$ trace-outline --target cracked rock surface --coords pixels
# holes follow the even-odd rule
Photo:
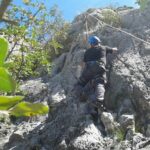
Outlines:
[[[99,122],[96,126],[90,117],[86,117],[84,113],[86,102],[80,102],[77,96],[74,92],[74,85],[76,82],[82,71],[79,65],[82,60],[87,44],[84,40],[85,24],[85,14],[90,14],[100,18],[102,18],[101,9],[89,9],[88,11],[76,17],[72,23],[72,27],[69,34],[72,40],[71,46],[69,52],[62,54],[57,60],[56,58],[51,78],[47,78],[46,83],[40,83],[43,81],[38,79],[36,81],[29,81],[27,85],[22,86],[23,89],[28,92],[26,88],[32,86],[36,92],[30,91],[30,98],[33,98],[35,102],[39,97],[53,107],[53,110],[49,114],[48,118],[43,119],[43,122],[36,119],[34,123],[24,123],[14,129],[9,135],[5,144],[1,144],[2,149],[7,150],[11,149],[16,150],[108,150],[112,149],[117,150],[146,150],[150,149],[150,66],[150,50],[149,46],[123,33],[107,27],[105,26],[101,28],[96,20],[89,15],[87,17],[90,32],[98,36],[102,39],[103,43],[113,47],[118,47],[119,53],[113,56],[108,56],[108,67],[110,71],[108,72],[109,80],[109,85],[106,92],[105,101],[109,111],[102,114]],[[143,12],[139,10],[129,9],[119,12],[120,17],[122,24],[122,29],[150,42],[150,36],[149,23],[150,17],[149,13],[150,7]],[[38,86],[34,86],[35,83]]]

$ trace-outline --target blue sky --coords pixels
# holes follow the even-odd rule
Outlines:
[[[43,2],[46,4],[47,8],[49,8],[55,4],[57,4],[59,7],[62,13],[62,14],[66,20],[71,21],[72,21],[75,16],[88,9],[89,8],[99,8],[109,6],[114,6],[114,7],[126,5],[129,6],[137,7],[137,5],[135,3],[136,0],[37,0]],[[20,5],[22,5],[22,0],[13,0],[13,3]]]

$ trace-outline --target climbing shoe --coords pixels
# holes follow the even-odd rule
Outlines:
[[[106,107],[105,106],[103,101],[96,101],[95,104],[98,109],[103,112],[103,111],[107,111]]]

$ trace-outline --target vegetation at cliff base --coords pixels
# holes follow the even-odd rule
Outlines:
[[[9,64],[8,69],[13,75],[17,81],[24,80],[41,76],[41,75],[50,74],[51,72],[52,60],[58,56],[65,51],[66,51],[65,46],[65,41],[67,40],[68,36],[69,23],[64,20],[62,16],[60,11],[56,5],[48,9],[46,7],[41,1],[24,1],[24,7],[16,5],[12,2],[6,10],[3,17],[7,16],[7,21],[1,20],[0,33],[1,36],[6,38],[10,44],[10,48],[8,52],[5,56],[5,58]]]
[[[0,92],[4,93],[2,94],[4,95],[0,95],[0,110],[4,110],[8,111],[9,114],[17,117],[24,116],[29,116],[40,115],[48,113],[49,109],[48,106],[45,105],[41,103],[34,103],[34,104],[26,102],[19,102],[22,101],[24,97],[16,95],[18,96],[11,95],[13,96],[7,96],[8,92],[13,94],[15,91],[16,87],[16,83],[14,79],[12,77],[8,70],[5,66],[5,59],[8,52],[8,47],[9,49],[8,43],[4,38],[0,38],[0,75]]]

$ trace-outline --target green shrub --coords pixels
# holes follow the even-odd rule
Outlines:
[[[12,3],[6,11],[7,16],[18,23],[18,27],[11,24],[3,23],[0,30],[0,34],[4,35],[5,38],[11,43],[11,47],[8,53],[6,58],[9,62],[8,69],[13,75],[17,81],[24,80],[31,78],[37,77],[47,74],[49,74],[51,70],[52,60],[61,54],[66,51],[66,46],[69,44],[65,44],[66,40],[68,39],[68,35],[69,23],[64,20],[62,16],[60,11],[57,6],[54,6],[49,9],[47,9],[45,5],[40,1],[24,0],[25,7],[18,6]]]
[[[25,97],[21,96],[6,96],[0,95],[0,110],[6,110],[10,113],[9,114],[17,117],[22,116],[31,116],[44,114],[48,113],[49,109],[48,106],[44,105],[40,103],[34,103],[34,104],[27,102],[19,102]],[[0,38],[0,84],[0,91],[3,92],[14,92],[16,87],[16,82],[12,79],[11,75],[5,67],[5,60],[8,50],[8,43],[4,38]]]
[[[135,0],[138,2],[136,2],[140,7],[140,8],[142,11],[146,9],[148,5],[149,3],[150,5],[150,0]]]
[[[103,9],[102,11],[103,19],[102,19],[105,23],[115,26],[120,26],[121,25],[120,18],[117,12],[111,9]]]
[[[116,135],[118,141],[123,141],[125,138],[125,131],[122,129],[117,128],[114,132],[114,135]]]

